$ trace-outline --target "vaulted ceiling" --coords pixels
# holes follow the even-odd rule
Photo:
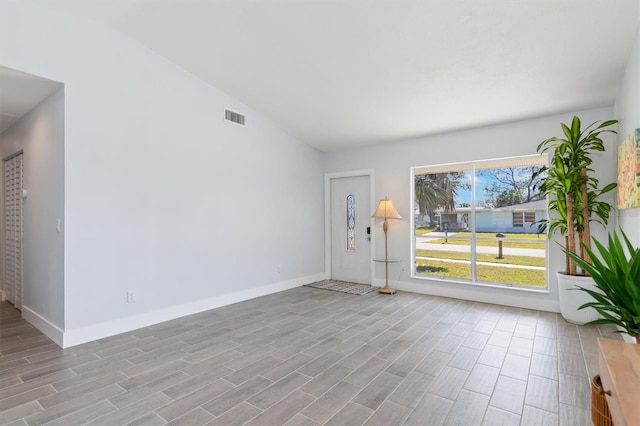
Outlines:
[[[325,151],[607,105],[612,105],[640,20],[639,0],[212,0],[27,0],[46,7],[97,21],[131,38],[278,123],[281,127],[303,140]]]

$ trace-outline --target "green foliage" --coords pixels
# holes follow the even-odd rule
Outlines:
[[[481,264],[476,266],[477,280],[481,282],[492,283],[501,283],[509,285],[544,288],[546,285],[546,271],[542,270],[538,270],[514,268],[501,268]],[[436,277],[445,277],[455,279],[471,280],[471,270],[470,263],[416,259],[416,273],[423,275],[432,275]]]
[[[590,220],[606,225],[608,222],[612,206],[598,198],[616,188],[616,183],[610,183],[600,190],[598,179],[590,176],[593,152],[605,151],[604,143],[601,138],[602,134],[618,132],[605,128],[617,124],[617,120],[608,120],[600,123],[596,121],[582,131],[579,117],[574,116],[570,127],[561,122],[561,128],[566,138],[553,137],[543,141],[537,146],[537,151],[543,153],[551,150],[550,164],[539,171],[548,175],[541,180],[539,187],[545,195],[550,195],[549,209],[558,213],[559,217],[551,218],[540,221],[540,232],[547,231],[549,238],[554,234],[558,233],[569,238],[566,250],[574,254],[583,242],[590,248]],[[575,264],[571,262],[569,274],[575,274]],[[579,243],[575,244],[577,235]]]
[[[427,226],[420,226],[415,228],[415,235],[418,236],[425,235],[431,233],[436,228],[431,228]]]
[[[593,321],[587,324],[614,324],[621,327],[631,336],[638,336],[640,332],[640,248],[634,248],[624,232],[620,231],[624,241],[624,245],[616,232],[608,237],[608,248],[594,238],[593,241],[599,256],[591,249],[585,247],[592,259],[592,265],[573,253],[567,253],[577,264],[591,275],[599,292],[581,287],[579,289],[588,293],[595,300],[581,306],[579,309],[590,307],[594,308],[603,318]]]
[[[451,172],[449,173],[423,174],[415,176],[414,187],[414,193],[415,199],[421,214],[429,214],[432,228],[434,225],[434,211],[440,207],[446,212],[451,212],[455,211],[455,200],[459,188],[463,188],[467,186],[463,183],[464,172]]]
[[[546,267],[546,259],[543,257],[509,255],[505,256],[501,259],[496,258],[497,252],[497,246],[496,249],[496,253],[491,254],[487,253],[476,253],[476,261],[493,263],[498,264],[517,265],[541,267]],[[434,250],[416,249],[416,256],[450,260],[459,260],[470,261],[471,256],[469,252],[444,251],[440,250]]]
[[[447,268],[441,267],[437,267],[425,265],[418,265],[415,270],[419,273],[432,273],[447,272],[448,270]]]
[[[543,199],[544,195],[540,188],[540,182],[544,177],[544,173],[540,172],[541,166],[520,166],[516,167],[506,167],[486,169],[481,169],[477,171],[477,175],[486,179],[491,185],[484,188],[484,197],[483,204],[487,207],[496,208],[531,202]]]

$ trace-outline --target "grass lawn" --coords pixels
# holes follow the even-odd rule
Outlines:
[[[477,280],[483,281],[519,285],[523,285],[542,288],[546,287],[546,271],[542,270],[532,270],[513,268],[481,265],[477,265],[476,269],[477,273]],[[471,279],[471,269],[468,263],[447,262],[416,259],[417,273],[423,275],[432,275],[440,277],[445,277],[467,279]]]
[[[546,266],[546,258],[523,256],[508,255],[501,259],[497,259],[497,254],[477,253],[476,256],[476,260],[482,262],[490,262],[500,264],[509,264],[518,265],[537,266],[542,267]],[[416,249],[416,256],[423,257],[428,257],[450,259],[470,261],[470,253],[446,251],[434,250]]]
[[[420,235],[424,235],[430,233],[436,229],[434,228],[432,229],[427,226],[421,226],[415,228],[415,235],[420,236]]]
[[[502,239],[503,243],[503,247],[522,248],[545,249],[546,235],[530,234],[513,234],[509,233]],[[476,241],[476,246],[498,246],[498,240],[495,236],[495,233],[476,233],[477,240]],[[465,232],[459,232],[447,239],[447,244],[462,245],[470,245],[471,233]],[[444,238],[437,238],[439,239],[430,240],[429,243],[440,244],[446,243]]]

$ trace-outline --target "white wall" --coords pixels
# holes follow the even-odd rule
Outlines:
[[[616,118],[620,119],[619,128],[618,143],[625,139],[633,130],[640,127],[640,29],[639,27],[628,62],[625,68],[623,79],[616,100],[614,108]],[[622,228],[627,236],[633,241],[636,246],[640,246],[640,208],[628,209],[619,211],[619,224]]]
[[[390,224],[389,239],[389,252],[391,257],[400,258],[403,265],[411,266],[410,241],[412,237],[410,222],[414,207],[410,205],[410,192],[412,187],[410,168],[416,166],[432,165],[534,154],[540,141],[552,136],[562,136],[560,122],[569,123],[574,114],[563,114],[536,119],[436,135],[410,140],[330,153],[327,157],[327,172],[335,172],[370,168],[375,170],[375,191],[378,198],[387,196],[393,200],[400,213],[405,219],[401,221],[395,220]],[[558,310],[558,295],[555,271],[564,268],[564,256],[556,243],[550,243],[549,294],[525,292],[500,288],[479,288],[473,285],[445,283],[439,280],[410,279],[410,266],[404,274],[390,268],[390,278],[400,289],[433,294],[554,311]],[[594,167],[597,171],[596,177],[603,183],[614,182],[616,177],[615,158],[616,154],[614,137],[606,143],[607,152],[594,154]],[[601,108],[576,113],[586,125],[597,120],[605,120],[613,117],[612,108]],[[378,256],[384,251],[381,242],[385,240],[381,237],[376,239]],[[605,229],[596,226],[593,233],[597,236],[606,235]],[[384,270],[381,266],[376,272],[379,284],[384,276]],[[613,195],[606,200],[613,203]],[[383,232],[377,227],[376,232]]]
[[[257,113],[126,38],[98,25],[20,2],[8,0],[0,3],[0,64],[65,83],[65,97],[65,346],[293,286],[315,279],[323,273],[323,154],[285,133]],[[223,107],[247,114],[247,128],[223,122]],[[127,305],[125,295],[129,289],[137,291],[138,302]]]
[[[64,242],[63,233],[56,230],[57,220],[64,218],[64,90],[62,87],[0,135],[0,157],[3,159],[20,151],[23,151],[24,173],[24,187],[28,192],[24,207],[24,255],[25,259],[24,272],[24,288],[23,311],[36,313],[46,321],[60,330],[64,329],[64,295],[63,256]],[[0,247],[0,259],[4,259],[4,243]],[[3,232],[2,241],[6,238]]]

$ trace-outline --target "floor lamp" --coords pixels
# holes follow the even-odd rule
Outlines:
[[[373,213],[372,218],[384,219],[383,225],[383,229],[385,237],[385,257],[384,261],[385,265],[385,286],[379,290],[379,293],[388,294],[393,294],[397,291],[389,286],[389,270],[388,247],[388,240],[387,236],[388,230],[388,218],[396,219],[400,219],[402,218],[393,205],[392,201],[385,197],[385,199],[380,201],[376,211]]]

